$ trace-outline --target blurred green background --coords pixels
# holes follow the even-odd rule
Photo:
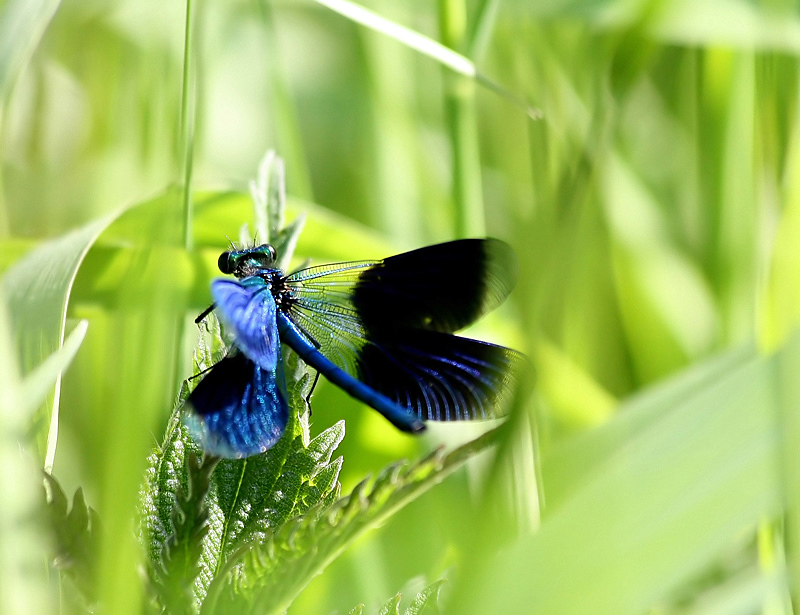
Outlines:
[[[251,217],[247,189],[267,148],[285,159],[291,216],[308,215],[296,262],[374,258],[456,237],[488,235],[509,241],[521,259],[520,283],[508,303],[468,333],[524,350],[532,359],[537,385],[516,407],[514,437],[503,443],[497,459],[484,459],[445,482],[357,544],[308,587],[290,613],[344,613],[361,601],[371,609],[399,590],[410,595],[429,581],[448,576],[448,612],[591,613],[792,613],[798,554],[798,349],[791,336],[800,311],[800,130],[798,96],[800,13],[789,0],[364,1],[375,13],[451,47],[474,61],[481,74],[542,111],[536,120],[518,103],[312,1],[194,0],[184,89],[186,3],[175,1],[0,0],[0,267],[7,269],[43,242],[82,227],[66,244],[91,246],[73,284],[55,288],[45,334],[37,331],[39,312],[25,314],[26,286],[39,270],[30,266],[4,282],[24,374],[57,347],[60,305],[67,297],[68,333],[76,319],[89,319],[87,337],[60,386],[60,426],[53,472],[69,492],[81,485],[117,542],[103,549],[105,594],[118,607],[139,612],[136,543],[130,520],[148,451],[159,441],[182,378],[189,376],[196,333],[190,320],[206,306],[217,254]],[[321,382],[314,396],[313,434],[345,417],[343,491],[393,461],[473,437],[486,426],[436,426],[420,441],[405,436],[331,386]],[[44,408],[23,416],[30,454],[43,463],[52,397]],[[191,225],[186,228],[181,187],[188,176],[193,187]]]

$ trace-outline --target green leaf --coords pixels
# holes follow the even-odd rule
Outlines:
[[[783,498],[777,472],[781,450],[780,403],[797,380],[794,370],[781,370],[781,365],[800,345],[798,338],[774,357],[743,357],[737,352],[672,382],[619,414],[605,427],[582,438],[587,454],[577,465],[584,468],[573,492],[561,495],[562,500],[534,536],[525,537],[490,565],[473,573],[481,578],[479,590],[467,574],[455,588],[451,613],[509,612],[521,604],[536,613],[583,612],[625,614],[641,613],[713,564],[745,529],[778,511]],[[545,460],[545,487],[577,476],[572,470],[562,477],[558,467],[547,467],[565,458],[562,454]],[[572,454],[582,458],[584,447],[571,447]]]
[[[54,476],[44,473],[47,492],[46,514],[54,536],[54,550],[53,563],[55,567],[63,571],[74,583],[88,605],[94,604],[97,598],[97,560],[101,530],[99,518],[96,512],[86,504],[82,489],[78,487],[73,498],[72,507],[68,510],[68,499]]]
[[[23,374],[27,374],[57,350],[64,342],[67,307],[77,271],[86,254],[99,235],[120,213],[115,212],[58,238],[44,242],[7,270],[1,281],[3,293],[8,299],[8,304],[20,354]],[[55,392],[51,410],[43,409],[36,421],[49,426],[45,453],[45,430],[38,431],[38,440],[46,468],[52,468],[57,440],[58,426],[58,395],[60,387],[60,375],[55,379]]]
[[[57,238],[42,243],[8,269],[2,279],[3,290],[8,300],[8,305],[20,348],[23,371],[27,373],[59,347],[63,339],[67,306],[77,270],[90,247],[101,233],[117,216],[116,212]]]
[[[405,615],[421,615],[424,611],[432,615],[439,612],[438,605],[438,600],[440,588],[447,581],[444,579],[440,579],[419,592],[411,604],[405,611]]]
[[[444,579],[440,579],[425,588],[417,594],[413,601],[404,612],[404,615],[420,615],[424,612],[431,614],[439,613],[438,604],[439,589],[447,581]],[[379,611],[379,615],[401,615],[399,610],[402,594],[398,593],[381,606]],[[349,611],[349,615],[360,615],[363,613],[364,605],[360,604]]]
[[[204,456],[200,462],[194,452],[190,452],[186,461],[187,488],[178,488],[172,511],[171,522],[171,533],[162,546],[160,575],[154,579],[166,610],[171,613],[192,612],[191,606],[194,598],[191,586],[183,581],[196,578],[200,571],[199,561],[202,553],[204,539],[208,532],[208,520],[209,512],[206,499],[210,486],[211,474],[219,461],[216,457]]]
[[[378,612],[378,615],[400,615],[399,607],[402,594],[398,593],[381,606]]]
[[[285,205],[286,201],[285,178],[285,167],[282,159],[276,155],[274,150],[269,150],[262,159],[259,165],[257,179],[250,182],[250,194],[254,204],[254,224],[256,237],[260,237],[262,242],[273,243],[285,225]]]
[[[38,366],[33,369],[26,377],[23,382],[22,398],[27,408],[34,409],[43,402],[60,376],[73,360],[85,337],[88,327],[88,321],[80,320],[72,332],[68,335],[60,349],[49,356]]]
[[[6,500],[0,508],[0,563],[0,613],[47,612],[52,610],[47,590],[48,582],[42,562],[47,551],[44,542],[46,533],[41,531],[40,515],[41,484],[35,462],[21,445],[25,435],[27,417],[69,362],[82,338],[84,326],[71,335],[66,345],[45,361],[29,379],[22,380],[2,288],[0,285],[0,392],[0,465],[4,469],[0,474],[0,492]]]
[[[150,456],[141,495],[143,540],[148,550],[151,582],[157,599],[162,605],[183,610],[195,603],[192,591],[193,581],[200,572],[198,564],[201,554],[197,552],[197,543],[201,543],[201,553],[209,530],[214,526],[208,524],[209,512],[206,498],[210,485],[209,475],[193,462],[201,453],[181,423],[181,407],[194,383],[186,382],[181,389],[162,446]],[[198,373],[212,365],[226,351],[217,319],[211,316],[201,333],[195,359]],[[172,553],[176,548],[184,553],[183,566],[170,565],[176,559]],[[203,470],[208,470],[210,465],[204,460]],[[187,590],[192,599],[187,599]]]
[[[205,577],[201,575],[197,594],[204,598],[212,579],[224,578],[232,566],[268,535],[316,505],[330,505],[339,492],[338,477],[342,459],[331,460],[332,453],[344,436],[344,422],[340,421],[310,442],[306,448],[300,434],[288,432],[274,448],[263,455],[245,460],[224,460],[213,480],[217,489],[210,494],[212,515],[224,522],[213,527],[209,543],[215,548],[204,553]]]
[[[592,431],[582,433],[549,451],[543,464],[543,481],[547,488],[547,502],[550,509],[555,508],[577,489],[590,479],[597,469],[630,441],[649,428],[664,411],[699,393],[732,371],[739,369],[753,359],[755,351],[751,346],[730,351],[687,369],[662,384],[655,386],[624,404],[612,420]]]
[[[57,10],[60,5],[60,0],[8,0],[0,9],[0,113],[2,113],[3,104],[16,79],[28,61]]]
[[[230,576],[217,578],[209,591],[208,612],[222,613],[243,611],[274,612],[284,610],[308,583],[362,534],[380,524],[399,509],[415,499],[461,466],[470,458],[493,444],[500,427],[446,454],[441,448],[415,464],[404,461],[387,466],[372,482],[362,481],[351,494],[333,503],[321,499],[319,505],[266,535],[260,543],[252,545],[229,562]]]

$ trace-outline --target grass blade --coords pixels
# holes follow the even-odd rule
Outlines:
[[[781,499],[777,473],[779,430],[776,405],[785,382],[781,383],[778,358],[756,358],[727,370],[679,400],[655,399],[638,410],[649,415],[647,424],[629,438],[626,420],[613,420],[608,427],[618,433],[620,444],[609,448],[610,456],[599,464],[585,482],[546,520],[537,534],[522,540],[487,571],[479,592],[462,585],[455,590],[451,613],[511,612],[521,604],[536,613],[586,612],[615,614],[640,613],[669,595],[670,591],[705,568],[745,528],[777,510]]]
[[[474,78],[477,74],[474,64],[471,60],[436,41],[417,32],[383,17],[357,4],[344,0],[314,0],[318,3],[344,16],[353,21],[396,40],[413,49],[437,61],[455,72],[468,77]]]
[[[63,236],[43,243],[10,268],[0,282],[8,299],[9,309],[21,355],[22,373],[28,373],[64,344],[67,308],[78,269],[86,254],[101,232],[119,215],[115,212]],[[48,469],[52,469],[57,439],[60,384],[60,375],[55,382],[55,391],[49,416],[42,416],[42,425],[49,425],[46,446],[43,431],[37,434],[41,454]]]

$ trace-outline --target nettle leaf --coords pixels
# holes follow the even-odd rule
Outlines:
[[[441,447],[422,460],[413,464],[405,461],[388,466],[372,482],[365,480],[356,487],[351,494],[329,505],[326,497],[302,515],[266,534],[260,543],[251,545],[229,561],[225,575],[218,576],[209,588],[203,613],[279,612],[285,610],[308,583],[363,533],[380,524],[399,509],[442,480],[476,454],[494,444],[499,427],[446,454]]]
[[[181,612],[194,604],[194,579],[200,574],[199,559],[214,525],[206,502],[206,496],[210,488],[210,480],[202,479],[209,469],[195,462],[202,453],[192,441],[187,429],[181,423],[181,408],[195,383],[187,381],[182,386],[161,447],[148,458],[149,464],[140,496],[142,511],[142,541],[146,546],[149,558],[149,574],[154,597],[158,603]],[[201,373],[224,355],[225,349],[218,322],[211,316],[200,335],[195,357],[197,372]]]
[[[293,363],[302,376],[287,383],[290,401],[290,417],[285,434],[275,446],[265,454],[242,460],[222,460],[214,476],[213,488],[208,498],[212,514],[224,520],[224,525],[216,525],[221,531],[212,536],[216,549],[204,551],[205,567],[210,575],[199,578],[198,594],[204,596],[212,577],[226,566],[229,559],[236,559],[254,543],[263,541],[267,535],[288,521],[322,502],[335,500],[339,493],[338,477],[342,459],[331,460],[333,452],[344,437],[344,422],[339,422],[309,442],[305,399],[310,381],[309,376],[294,355],[287,363],[291,372]]]
[[[446,579],[441,579],[428,586],[418,593],[408,608],[404,611],[404,615],[421,615],[425,613],[429,615],[435,615],[439,613],[438,603],[439,591],[441,587],[446,581]],[[400,604],[402,597],[402,593],[398,593],[380,607],[378,615],[400,615]],[[364,604],[359,604],[350,611],[348,615],[362,615],[364,608]]]
[[[189,451],[186,460],[186,488],[179,486],[175,495],[171,518],[172,532],[161,546],[161,567],[160,574],[154,577],[162,603],[170,613],[192,613],[193,595],[192,586],[185,581],[195,579],[200,572],[200,560],[203,549],[203,541],[208,533],[209,527],[208,523],[209,511],[206,500],[210,487],[210,477],[219,460],[213,457],[206,456],[199,460],[194,451]]]
[[[424,613],[431,615],[438,614],[440,611],[438,607],[438,599],[441,586],[446,582],[446,579],[440,579],[423,589],[415,598],[406,610],[404,615],[420,615]]]
[[[150,557],[150,576],[155,601],[169,612],[196,612],[202,606],[208,588],[217,575],[244,552],[291,519],[319,506],[329,506],[339,495],[338,477],[342,458],[332,460],[333,452],[344,437],[344,423],[340,422],[309,442],[307,404],[310,376],[295,354],[287,352],[286,360],[290,415],[285,434],[275,446],[264,454],[241,460],[222,460],[206,457],[200,465],[195,461],[201,453],[180,421],[180,408],[195,382],[183,386],[163,446],[151,456],[142,495],[144,540]],[[212,365],[224,354],[225,348],[216,319],[210,318],[195,355],[198,373]]]
[[[400,615],[399,606],[400,608],[400,602],[402,597],[400,593],[398,593],[391,598],[383,605],[381,607],[378,612],[378,615]]]
[[[96,512],[86,504],[82,489],[78,488],[74,494],[71,509],[66,495],[56,479],[48,473],[44,473],[46,496],[45,514],[52,532],[54,549],[53,565],[64,572],[73,582],[89,605],[96,601],[97,556],[101,534],[99,518]]]

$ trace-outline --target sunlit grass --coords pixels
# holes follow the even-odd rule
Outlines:
[[[40,468],[48,461],[68,494],[81,485],[114,538],[102,547],[99,595],[114,612],[140,612],[143,599],[132,520],[146,454],[161,437],[180,382],[192,372],[193,316],[205,308],[218,254],[252,214],[246,190],[266,149],[275,149],[286,161],[290,219],[306,212],[296,262],[370,258],[464,235],[488,234],[511,242],[521,261],[520,281],[508,304],[479,330],[482,336],[526,350],[538,380],[514,420],[520,436],[500,444],[500,454],[454,476],[356,544],[306,589],[290,612],[344,612],[363,601],[371,613],[398,591],[414,592],[444,575],[450,579],[442,603],[448,612],[611,612],[790,612],[800,553],[790,538],[798,524],[796,343],[789,343],[800,313],[798,241],[798,60],[800,21],[785,3],[687,2],[389,2],[341,3],[193,2],[194,26],[187,41],[185,3],[6,0],[0,4],[0,265],[5,270],[50,237],[57,240],[3,280],[11,327],[0,324],[1,349],[21,340],[18,366],[23,376],[58,348],[76,319],[89,319],[87,337],[61,385],[55,460],[46,459],[52,400],[39,410],[2,406],[0,458],[8,459],[20,440]],[[443,427],[420,441],[398,434],[333,387],[322,382],[315,394],[312,434],[346,419],[341,480],[346,488],[401,457],[416,458],[451,436]],[[511,101],[473,79],[475,71],[514,93]],[[2,588],[15,576],[4,572],[0,584],[0,610],[11,607]],[[519,100],[542,109],[542,120],[532,120]],[[2,517],[7,524],[28,512],[21,504]],[[24,432],[7,416],[25,410]],[[96,221],[129,207],[118,221]]]

